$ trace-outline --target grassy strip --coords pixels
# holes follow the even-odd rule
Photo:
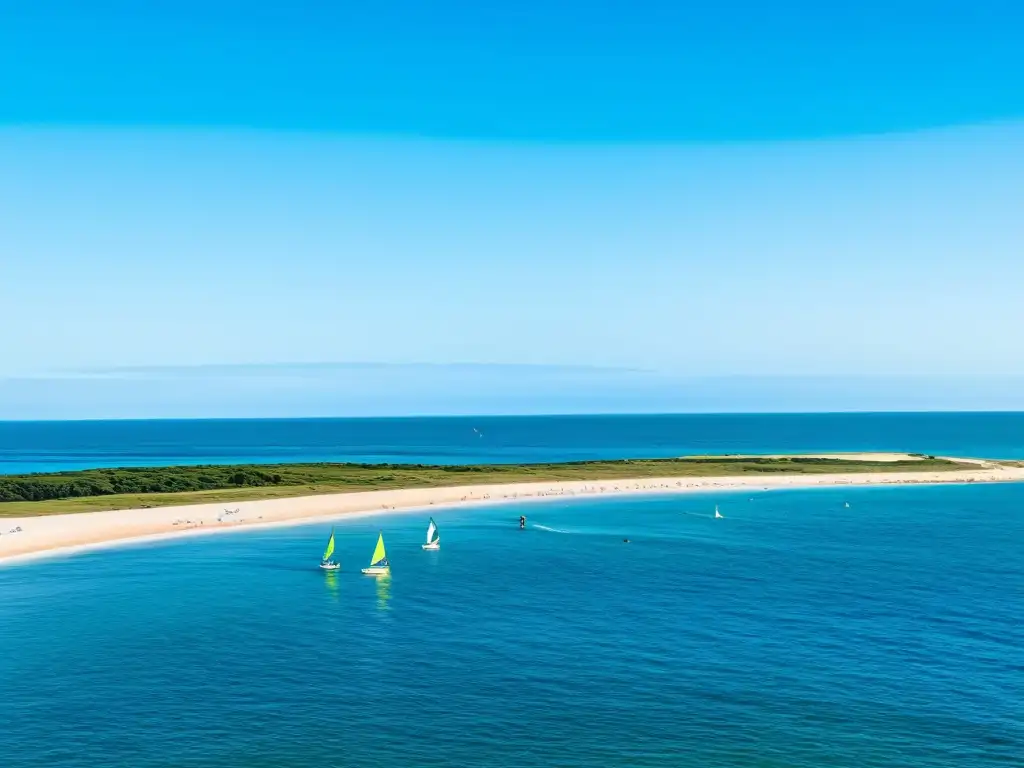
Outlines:
[[[104,469],[0,477],[0,517],[69,513],[88,511],[278,498],[372,490],[566,480],[607,480],[654,477],[703,477],[757,475],[927,471],[967,469],[972,467],[948,460],[925,457],[894,461],[870,461],[807,457],[751,457],[747,456],[641,460],[596,461],[546,464],[437,466],[397,464],[301,464],[167,467]]]

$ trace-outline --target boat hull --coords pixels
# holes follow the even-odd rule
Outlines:
[[[427,550],[440,550],[440,545],[438,541],[434,543],[427,543],[422,545],[422,549]]]
[[[372,566],[370,567],[361,569],[363,574],[377,576],[388,575],[390,572],[390,567],[376,567]]]
[[[323,570],[328,571],[335,571],[340,569],[340,564],[334,563],[321,563],[319,567]]]

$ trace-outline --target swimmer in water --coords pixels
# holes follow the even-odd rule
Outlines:
[[[525,529],[526,521],[526,517],[524,516],[520,516],[519,521],[519,525],[520,529]]]

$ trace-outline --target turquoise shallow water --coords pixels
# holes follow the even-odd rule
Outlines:
[[[323,525],[238,533],[86,554],[0,570],[0,719],[5,767],[249,768],[315,766],[725,766],[769,768],[1020,767],[1024,751],[1024,485],[839,489],[567,501],[435,511],[444,544],[440,553],[420,551],[426,515],[365,519],[339,525],[338,548],[345,570],[331,577],[315,567],[329,527]],[[395,571],[388,582],[359,575],[382,526]],[[529,516],[529,530],[515,529],[520,511]],[[727,519],[710,519],[716,502]]]

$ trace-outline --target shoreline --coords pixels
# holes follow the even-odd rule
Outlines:
[[[257,530],[386,514],[409,513],[434,509],[571,498],[637,495],[662,495],[740,490],[772,490],[820,487],[1024,482],[1024,467],[1014,467],[975,460],[953,459],[978,466],[972,469],[939,471],[769,475],[763,476],[675,477],[602,480],[549,481],[350,492],[228,503],[212,503],[0,519],[0,567],[118,546],[242,530]]]

